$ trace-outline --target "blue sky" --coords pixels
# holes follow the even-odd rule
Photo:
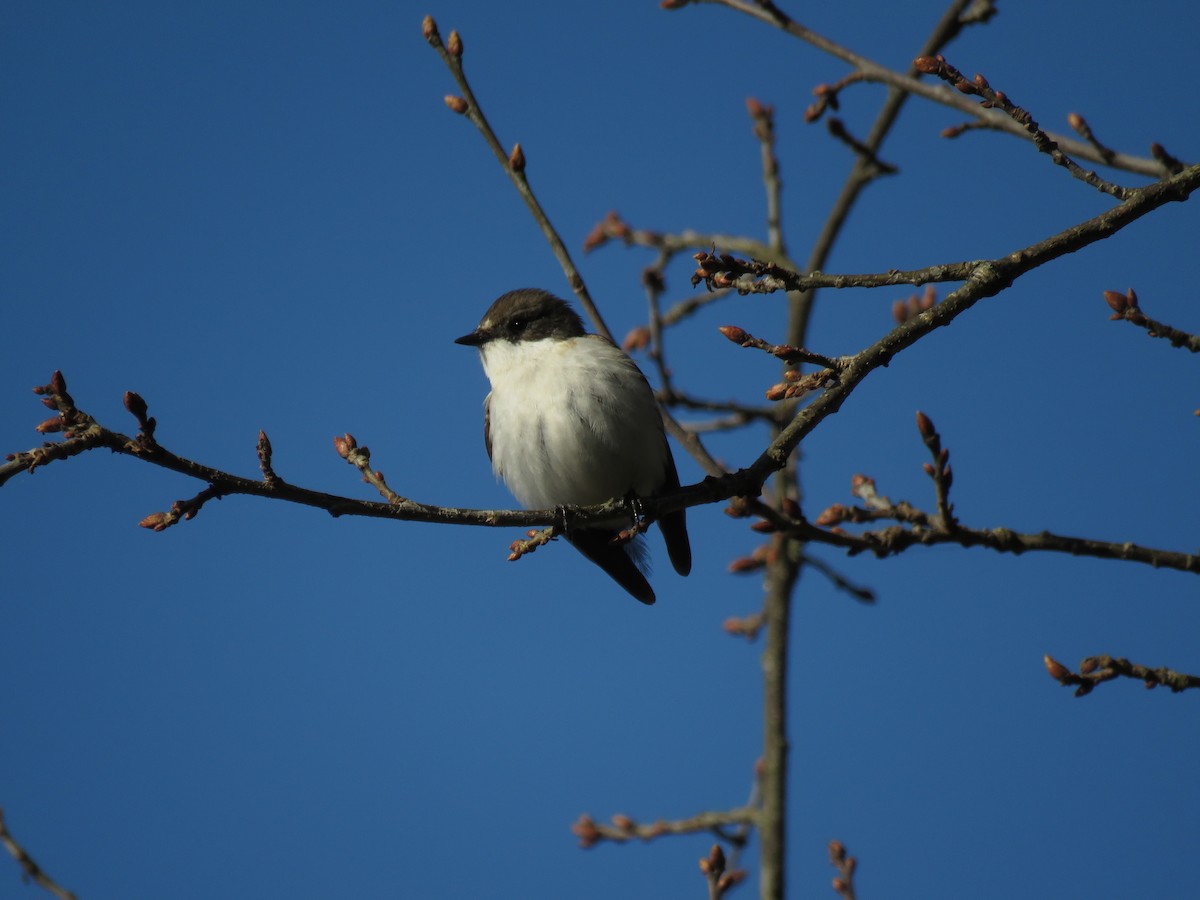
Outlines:
[[[568,287],[535,225],[472,127],[442,105],[454,84],[419,32],[424,13],[463,33],[469,76],[503,142],[524,144],[532,182],[618,336],[645,319],[641,250],[579,251],[585,234],[611,208],[639,227],[763,235],[759,155],[743,106],[749,94],[776,106],[788,246],[804,257],[851,162],[844,149],[801,118],[813,85],[845,74],[840,63],[734,13],[706,5],[668,14],[655,4],[321,3],[22,3],[0,11],[0,97],[5,113],[1,277],[7,312],[0,338],[0,439],[6,453],[35,446],[44,412],[28,389],[61,368],[79,405],[114,429],[134,429],[120,399],[130,389],[146,397],[167,448],[251,477],[258,428],[271,435],[278,474],[299,485],[375,499],[332,450],[332,435],[353,432],[399,493],[452,506],[509,507],[484,455],[480,418],[486,383],[474,352],[454,345],[497,294],[518,286]],[[146,897],[703,897],[696,861],[712,842],[706,835],[579,851],[567,827],[581,813],[669,819],[744,803],[761,744],[760,647],[724,635],[721,621],[759,608],[760,583],[724,571],[759,538],[714,506],[690,513],[695,571],[679,580],[655,536],[657,606],[643,609],[562,544],[507,564],[512,532],[345,519],[259,500],[230,497],[161,535],[136,522],[204,486],[126,459],[94,452],[3,487],[0,801],[10,828],[55,878],[87,900]],[[895,560],[847,559],[827,548],[815,552],[881,598],[868,609],[807,573],[794,601],[789,859],[793,895],[828,891],[827,841],[838,837],[860,858],[860,896],[1194,896],[1199,878],[1196,775],[1200,699],[1116,682],[1079,701],[1046,678],[1042,653],[1072,664],[1096,652],[1199,672],[1200,585],[1193,576],[1095,560],[920,547]],[[882,493],[932,506],[913,410],[927,411],[954,455],[956,509],[965,523],[1195,549],[1199,513],[1196,360],[1122,323],[1109,323],[1100,291],[1135,286],[1148,314],[1200,331],[1190,266],[1199,220],[1195,202],[1163,210],[1109,241],[1037,271],[876,372],[802,447],[808,513],[847,501],[853,473],[874,475]],[[1074,7],[1015,3],[946,51],[1058,131],[1076,110],[1114,147],[1142,154],[1153,139],[1187,160],[1200,156],[1193,74],[1195,7],[1099,2],[1086,13],[1118,40],[1097,41]],[[1108,202],[1011,137],[938,138],[955,113],[914,101],[882,153],[903,172],[872,187],[856,209],[827,269],[854,273],[1002,255],[1104,210]],[[782,340],[782,299],[758,296],[716,303],[671,336],[671,366],[689,391],[758,400],[777,368],[716,334],[723,323]],[[906,66],[943,6],[866,2],[798,9],[806,24],[882,63]],[[854,353],[887,331],[896,290],[821,295],[810,344],[827,355]],[[883,92],[863,86],[842,98],[847,126],[863,135]],[[731,467],[754,459],[765,435],[754,431],[709,442]],[[0,896],[26,896],[15,862],[0,860]],[[693,296],[683,265],[669,271],[668,299]],[[677,452],[685,484],[702,473]]]

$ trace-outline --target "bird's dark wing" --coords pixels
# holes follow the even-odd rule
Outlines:
[[[565,535],[566,539],[589,560],[601,568],[632,596],[644,604],[654,604],[656,598],[652,588],[623,545],[613,542],[614,532],[592,529],[575,529]]]
[[[484,437],[487,454],[490,461],[492,458],[492,446],[490,430],[490,399],[491,395],[490,393],[485,397],[484,408],[485,406],[484,429]]]

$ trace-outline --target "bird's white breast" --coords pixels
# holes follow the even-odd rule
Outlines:
[[[588,336],[569,339],[513,342],[496,340],[482,348],[483,365],[492,387],[489,402],[492,466],[520,503],[529,508],[550,508],[560,505],[590,505],[629,494],[648,496],[662,488],[668,452],[659,411],[647,382],[631,360],[620,350],[604,339]]]

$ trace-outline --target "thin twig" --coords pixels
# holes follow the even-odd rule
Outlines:
[[[896,89],[954,109],[974,119],[989,119],[996,129],[1025,139],[1030,137],[1019,124],[993,111],[980,108],[961,94],[934,84],[924,82],[910,74],[904,74],[872,61],[827,38],[814,32],[788,17],[773,4],[762,0],[695,0],[695,2],[714,2],[759,20],[842,60],[861,72],[861,81],[881,83]],[[1118,153],[1106,161],[1088,142],[1049,132],[1049,138],[1074,157],[1154,178],[1161,177],[1163,164],[1154,159]],[[671,9],[686,6],[687,2],[671,3]],[[926,49],[921,55],[932,55],[936,50]],[[960,27],[965,21],[955,23]]]
[[[463,94],[462,98],[447,98],[447,105],[453,110],[466,116],[479,131],[522,198],[544,234],[561,266],[571,287],[598,332],[611,340],[612,336],[589,292],[569,252],[534,194],[525,173],[526,159],[519,143],[515,145],[512,152],[506,152],[487,120],[471,88],[463,68],[463,47],[461,38],[457,32],[451,32],[448,45],[443,43],[435,21],[430,15],[423,20],[422,31],[427,41],[437,52],[450,71]],[[451,101],[465,101],[465,107]]]
[[[710,290],[725,288],[736,291],[740,294],[785,292],[806,292],[824,288],[840,289],[889,287],[904,284],[917,286],[934,283],[965,281],[980,264],[980,260],[937,264],[914,270],[891,270],[881,273],[847,274],[826,274],[813,270],[805,274],[770,261],[737,258],[729,254],[699,251],[693,257],[698,265],[691,279],[694,285],[703,281]]]
[[[845,847],[839,840],[832,840],[828,846],[830,862],[838,872],[838,876],[833,879],[832,886],[835,892],[844,900],[855,900],[854,875],[856,871],[857,861],[855,857],[848,855]]]
[[[587,815],[583,815],[570,827],[583,848],[590,848],[603,841],[622,843],[634,840],[648,841],[667,835],[677,835],[712,832],[725,826],[734,826],[746,823],[755,824],[759,812],[750,806],[721,812],[704,812],[685,819],[675,820],[658,820],[649,824],[640,824],[623,815],[614,816],[612,825],[597,822]]]
[[[22,868],[24,877],[42,887],[62,900],[76,900],[75,895],[55,882],[33,859],[23,846],[16,841],[8,830],[2,811],[0,809],[0,841]]]
[[[783,235],[781,205],[782,184],[779,162],[775,153],[774,106],[762,104],[754,98],[747,98],[747,109],[752,121],[754,134],[760,144],[763,180],[766,196],[766,207],[767,241],[774,255],[787,256]]]
[[[1113,311],[1111,320],[1123,320],[1146,330],[1149,336],[1163,338],[1169,341],[1173,347],[1183,347],[1193,353],[1200,352],[1200,335],[1188,333],[1156,320],[1150,318],[1142,312],[1137,295],[1131,287],[1124,295],[1114,291],[1104,291],[1104,298]]]
[[[1047,654],[1043,660],[1050,676],[1064,686],[1076,686],[1075,697],[1082,697],[1092,692],[1099,684],[1122,677],[1142,681],[1148,690],[1160,686],[1168,687],[1174,693],[1200,687],[1200,676],[1178,672],[1164,667],[1152,668],[1132,663],[1128,659],[1102,655],[1090,657],[1083,660],[1078,673],[1074,673]]]
[[[981,97],[981,106],[1000,110],[1021,127],[1039,151],[1048,155],[1054,163],[1066,169],[1071,175],[1103,193],[1109,194],[1121,200],[1127,199],[1131,193],[1130,189],[1101,178],[1096,172],[1085,170],[1061,149],[1060,145],[1041,128],[1028,111],[1012,103],[1004,92],[994,90],[982,75],[976,74],[973,80],[967,80],[960,71],[951,65],[940,55],[934,56],[924,56],[916,59],[913,64],[924,73],[938,76],[963,94]],[[1111,161],[1115,155],[1110,151],[1101,154],[1103,161]]]

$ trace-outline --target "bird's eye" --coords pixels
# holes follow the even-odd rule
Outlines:
[[[509,327],[512,331],[517,332],[523,331],[526,327],[528,323],[524,318],[512,318],[509,323]]]

